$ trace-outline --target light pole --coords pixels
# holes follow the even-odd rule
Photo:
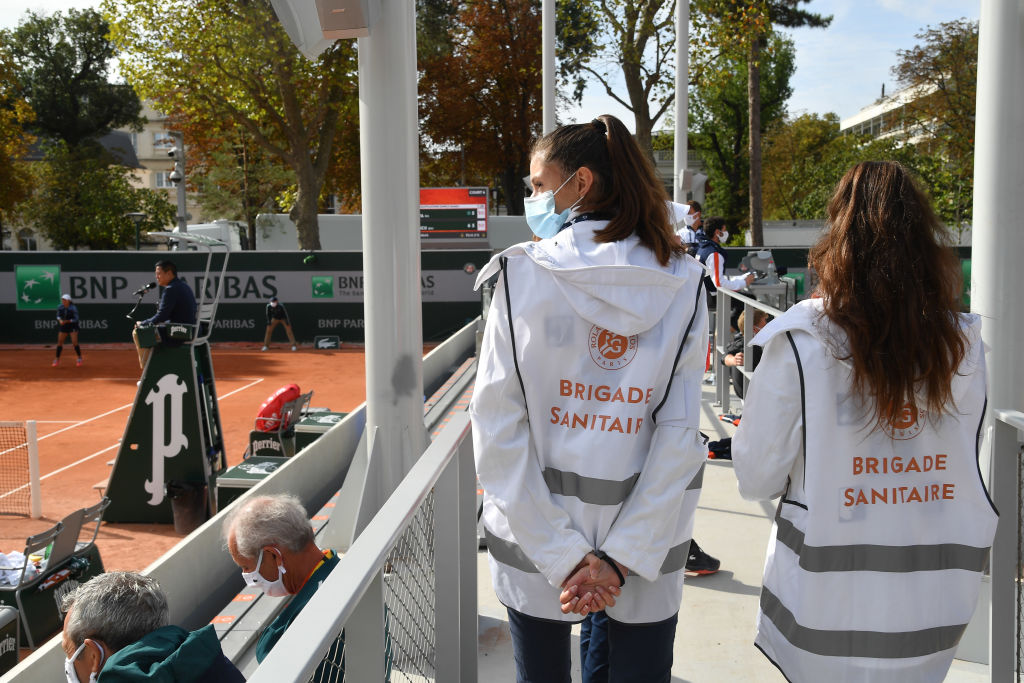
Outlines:
[[[140,230],[142,222],[146,219],[147,214],[140,212],[130,212],[125,214],[125,216],[131,219],[135,227],[135,247],[136,251],[140,251]]]

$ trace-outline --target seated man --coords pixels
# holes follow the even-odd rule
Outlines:
[[[177,626],[168,626],[168,601],[155,579],[132,572],[110,572],[94,577],[64,597],[62,606],[66,613],[62,637],[62,646],[66,654],[65,671],[68,681],[180,681],[201,683],[244,682],[244,677],[224,655],[213,626],[209,625],[191,633]]]
[[[239,566],[246,584],[260,587],[266,595],[273,597],[294,596],[288,605],[271,624],[264,629],[257,643],[256,658],[261,663],[340,560],[332,550],[322,550],[315,544],[313,531],[306,510],[296,497],[289,495],[272,495],[252,498],[233,511],[223,526],[229,552],[235,564]]]
[[[745,313],[741,313],[737,321],[738,330],[733,339],[725,348],[725,352],[721,360],[722,364],[728,367],[733,388],[738,398],[744,399],[743,375],[741,369],[744,363],[744,343],[743,332],[745,321]],[[753,331],[755,335],[767,324],[769,315],[760,309],[754,309],[754,320]],[[760,359],[761,353],[760,347],[753,347],[751,370],[755,369]]]

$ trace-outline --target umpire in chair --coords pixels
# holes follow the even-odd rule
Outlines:
[[[196,323],[196,301],[193,291],[185,281],[178,278],[175,264],[167,259],[156,262],[154,274],[157,283],[162,289],[158,310],[155,315],[147,319],[137,322],[133,331],[133,338],[138,352],[140,367],[144,369],[151,350],[140,345],[138,333],[139,327],[163,323],[170,324],[177,323],[194,327]],[[166,329],[160,329],[161,342],[166,346],[179,346],[185,342],[170,337]]]

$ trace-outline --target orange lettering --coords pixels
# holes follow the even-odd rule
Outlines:
[[[844,507],[850,507],[854,505],[854,499],[852,494],[853,490],[852,488],[849,488],[844,491],[844,500],[845,498]]]
[[[860,475],[863,471],[863,461],[862,457],[858,456],[854,456],[853,461],[853,475]]]
[[[954,484],[950,483],[945,483],[947,484],[943,484],[942,491],[942,498],[948,500],[954,500]]]
[[[565,396],[572,396],[572,382],[569,380],[563,379],[559,381],[560,387],[560,395]]]
[[[876,474],[878,473],[877,468],[878,459],[871,457],[866,457],[864,465],[864,473]]]
[[[551,406],[551,424],[557,424],[559,419],[559,408],[555,406]]]
[[[949,457],[945,454],[936,454],[935,459],[935,470],[946,470],[946,458]]]

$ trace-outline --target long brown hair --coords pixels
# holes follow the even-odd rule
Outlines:
[[[859,163],[844,174],[827,206],[827,233],[811,250],[808,259],[819,275],[825,315],[849,337],[847,350],[832,349],[839,359],[853,361],[853,391],[865,401],[878,427],[895,423],[905,409],[925,409],[934,417],[952,409],[952,379],[966,352],[967,340],[958,320],[959,265],[926,194],[903,166],[893,161]],[[925,405],[918,405],[918,397],[923,395]]]
[[[672,255],[682,255],[685,251],[673,232],[666,204],[667,195],[650,161],[640,150],[627,128],[614,116],[602,115],[588,124],[563,125],[536,141],[531,154],[544,154],[546,162],[558,164],[565,173],[585,166],[593,173],[594,179],[587,206],[594,213],[611,215],[608,226],[595,232],[594,241],[605,243],[620,241],[635,233],[641,242],[651,250],[662,265],[667,265]]]

